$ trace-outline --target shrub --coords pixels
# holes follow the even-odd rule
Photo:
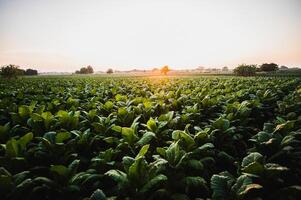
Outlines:
[[[250,65],[242,64],[240,65],[234,69],[234,73],[237,75],[242,76],[254,76],[256,73],[256,65]]]

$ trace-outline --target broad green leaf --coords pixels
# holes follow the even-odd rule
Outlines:
[[[56,115],[56,116],[60,118],[61,121],[64,121],[68,120],[69,116],[68,112],[63,110],[59,110]]]
[[[230,192],[228,182],[230,178],[222,175],[216,175],[216,174],[211,177],[211,189],[213,190],[212,199],[215,200],[224,200],[231,199],[230,194]]]
[[[242,171],[246,173],[258,175],[262,173],[263,173],[264,169],[264,167],[261,163],[255,162],[253,162],[248,165],[242,168]]]
[[[159,173],[166,168],[166,164],[169,162],[167,160],[160,158],[158,159],[153,162],[149,164],[149,170],[150,176],[155,175],[153,174],[157,174]]]
[[[6,147],[6,155],[10,157],[17,157],[19,155],[19,151],[18,142],[13,138],[11,139],[8,141],[7,140]]]
[[[212,125],[216,128],[222,130],[227,130],[230,126],[230,121],[226,119],[225,119],[222,117],[219,118],[215,121],[214,121]]]
[[[246,186],[253,183],[252,178],[247,175],[242,175],[238,177],[235,184],[232,186],[232,190],[234,190],[239,196],[240,194],[240,193],[244,191]]]
[[[60,143],[64,142],[64,141],[69,139],[71,137],[71,133],[67,132],[60,132],[56,134],[55,141],[56,143]]]
[[[205,129],[204,131],[201,131],[195,134],[194,138],[200,140],[202,142],[206,142],[206,141],[208,138],[208,133]]]
[[[110,170],[104,174],[110,177],[115,181],[119,183],[124,184],[128,181],[127,176],[125,173],[119,170]]]
[[[207,150],[215,148],[213,147],[215,146],[211,143],[207,143],[205,144],[200,147],[198,147],[198,149],[204,151],[202,150]]]
[[[22,105],[18,107],[18,113],[21,118],[26,119],[24,118],[29,117],[30,113],[31,114],[29,106]]]
[[[29,178],[31,173],[30,171],[24,171],[19,173],[18,173],[13,176],[14,182],[17,186],[19,184],[27,178]]]
[[[107,110],[111,110],[112,109],[114,105],[113,102],[109,101],[108,101],[104,104],[104,108]]]
[[[106,200],[107,199],[105,194],[104,194],[102,190],[98,189],[94,191],[90,197],[90,200]]]
[[[128,177],[131,182],[132,183],[136,185],[136,187],[142,186],[147,180],[148,179],[147,166],[147,162],[141,157],[137,159],[136,159],[134,163],[130,166],[128,174]]]
[[[122,108],[118,108],[118,116],[119,116],[123,117],[127,115],[128,113],[127,109],[124,107],[120,107]]]
[[[195,142],[193,138],[187,133],[183,131],[177,130],[176,130],[172,132],[172,138],[175,140],[183,140],[185,142],[185,146],[189,149],[195,145]]]
[[[55,144],[56,138],[56,132],[52,131],[50,132],[48,132],[44,134],[43,138],[47,139],[50,143]]]
[[[151,131],[155,133],[157,131],[157,127],[156,122],[153,118],[150,118],[147,122],[147,128]]]
[[[51,112],[43,112],[41,115],[44,120],[44,124],[47,129],[51,128],[50,127],[50,125],[52,121],[54,118]]]
[[[288,121],[282,124],[277,125],[274,131],[275,134],[275,132],[284,131],[288,131],[294,128],[294,126],[295,122],[293,121]]]
[[[27,133],[18,140],[18,144],[20,145],[21,151],[25,149],[27,144],[33,139],[33,133]]]
[[[122,163],[124,168],[126,171],[127,173],[128,171],[128,170],[130,167],[135,161],[135,159],[131,157],[127,156],[124,156],[122,159]]]
[[[168,178],[164,175],[162,174],[160,174],[156,176],[150,180],[144,185],[140,191],[141,193],[145,193],[151,191],[155,188],[159,188],[162,184],[162,183],[166,182]]]
[[[122,127],[120,126],[114,125],[114,127],[113,125],[111,129],[114,131],[121,133],[122,131]]]
[[[267,132],[262,131],[258,133],[255,137],[256,137],[258,142],[262,143],[266,142],[272,138],[272,134],[271,133],[267,133]]]
[[[116,101],[126,101],[127,100],[127,96],[119,94],[118,93],[115,97]]]
[[[80,160],[75,160],[73,161],[69,164],[68,169],[71,175],[71,176],[75,174],[76,174],[77,171],[80,163]]]
[[[128,142],[130,144],[134,144],[136,140],[137,141],[139,139],[132,128],[124,127],[123,126],[121,133],[126,142]]]
[[[155,133],[151,132],[147,132],[143,134],[143,135],[137,143],[137,144],[141,146],[147,144],[149,144],[152,139],[156,137]]]
[[[31,115],[31,119],[33,119],[35,121],[43,121],[43,117],[39,114],[37,113],[32,113]]]
[[[261,189],[262,187],[262,186],[258,184],[254,184],[251,178],[247,175],[241,175],[236,181],[236,182],[232,187],[232,189],[237,195],[240,199],[243,199],[245,195],[246,195],[252,191],[255,190]]]
[[[187,187],[193,187],[195,188],[206,187],[207,182],[206,181],[205,179],[199,176],[188,176],[186,177],[185,178],[185,182]]]
[[[242,171],[246,173],[255,174],[257,175],[263,173],[264,169],[263,162],[263,157],[260,153],[256,152],[253,152],[244,158],[242,162]]]
[[[169,111],[168,113],[160,115],[158,119],[160,121],[171,121],[173,119],[174,111]]]
[[[181,161],[181,160],[185,158],[184,157],[185,153],[184,152],[180,150],[180,145],[179,147],[178,140],[177,142],[173,142],[168,148],[165,152],[166,158],[166,159],[169,163],[169,164],[173,166],[177,166]]]
[[[245,167],[254,162],[262,163],[263,161],[263,157],[260,153],[256,152],[252,152],[254,153],[251,153],[242,160],[242,167]]]
[[[143,157],[147,152],[149,148],[150,145],[148,144],[146,145],[145,145],[141,148],[139,152],[135,158],[136,159]]]
[[[166,157],[166,150],[165,149],[161,147],[157,147],[156,149],[157,153],[163,157]]]
[[[7,176],[11,176],[11,173],[3,167],[0,167],[0,175]]]
[[[250,184],[248,185],[244,188],[245,189],[238,194],[241,196],[243,196],[255,190],[258,190],[263,188],[264,187],[258,184]]]
[[[266,174],[270,177],[275,177],[280,175],[278,174],[285,172],[289,170],[289,168],[282,166],[276,163],[268,163],[264,165],[265,171]]]

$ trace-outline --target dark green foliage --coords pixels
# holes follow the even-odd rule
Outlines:
[[[93,74],[94,72],[93,68],[89,65],[90,66],[84,67],[83,67],[78,71],[74,72],[77,74]]]
[[[113,73],[113,69],[109,68],[106,72],[108,74],[112,74]]]
[[[30,75],[28,76],[33,75],[38,75],[38,71],[33,69],[26,69],[24,73],[24,75]]]
[[[271,63],[267,64],[269,63],[265,63],[260,66],[260,71],[266,72],[277,71],[279,69],[278,65],[274,63]]]
[[[256,73],[256,65],[249,65],[244,64],[240,65],[234,69],[234,73],[237,75],[242,76],[254,76]]]
[[[301,199],[301,181],[301,97],[300,78],[250,78],[226,77],[196,78],[119,78],[79,77],[75,78],[45,77],[18,79],[14,81],[0,80],[0,190],[1,200],[28,199],[58,199],[89,199],[93,200],[116,199],[219,199],[225,200],[258,199],[278,200],[285,199]]]
[[[16,78],[16,77],[24,74],[24,70],[18,68],[20,67],[15,65],[9,64],[11,65],[4,66],[1,68],[0,75],[5,78],[11,79],[12,78]]]

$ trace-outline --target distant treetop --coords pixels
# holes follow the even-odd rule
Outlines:
[[[254,76],[256,73],[256,65],[250,65],[242,64],[240,65],[234,69],[234,73],[237,75],[242,76]]]
[[[260,66],[260,71],[266,72],[277,71],[279,69],[277,64],[273,63],[271,63],[267,64],[269,63],[265,63]]]
[[[82,67],[78,72],[78,70],[74,73],[79,74],[93,74],[94,72],[93,68],[89,65],[86,67]]]
[[[113,73],[113,69],[109,68],[106,72],[108,74],[112,74]]]
[[[170,70],[169,67],[167,65],[161,68],[161,74],[162,72],[165,76]]]

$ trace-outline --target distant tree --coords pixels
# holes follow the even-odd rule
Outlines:
[[[24,70],[18,68],[20,67],[12,64],[9,65],[5,66],[1,68],[1,72],[0,73],[2,77],[10,79],[12,78],[16,78],[17,76],[22,75],[24,74]]]
[[[254,76],[256,73],[256,65],[250,65],[242,64],[240,65],[234,69],[234,73],[237,75],[242,76]]]
[[[79,73],[80,74],[87,74],[87,69],[85,67],[81,67],[83,68],[80,68]]]
[[[94,72],[93,68],[89,65],[90,66],[87,66],[86,70],[87,68],[87,73],[89,74],[93,74]]]
[[[33,69],[26,69],[24,73],[24,75],[38,75],[38,71]]]
[[[268,63],[270,64],[267,63],[265,63],[261,65],[260,68],[261,71],[266,72],[277,71],[279,69],[277,64],[273,63]]]
[[[223,72],[228,72],[229,70],[227,66],[224,66],[222,69]]]
[[[162,72],[165,76],[170,70],[168,66],[163,66],[165,67],[161,68],[161,74]]]
[[[94,72],[93,68],[89,65],[90,66],[80,68],[79,72],[78,70],[74,72],[77,74],[93,74]]]
[[[290,69],[286,66],[282,66],[281,65],[280,70],[287,70]]]
[[[112,74],[113,73],[113,69],[109,68],[106,72],[108,74]]]

